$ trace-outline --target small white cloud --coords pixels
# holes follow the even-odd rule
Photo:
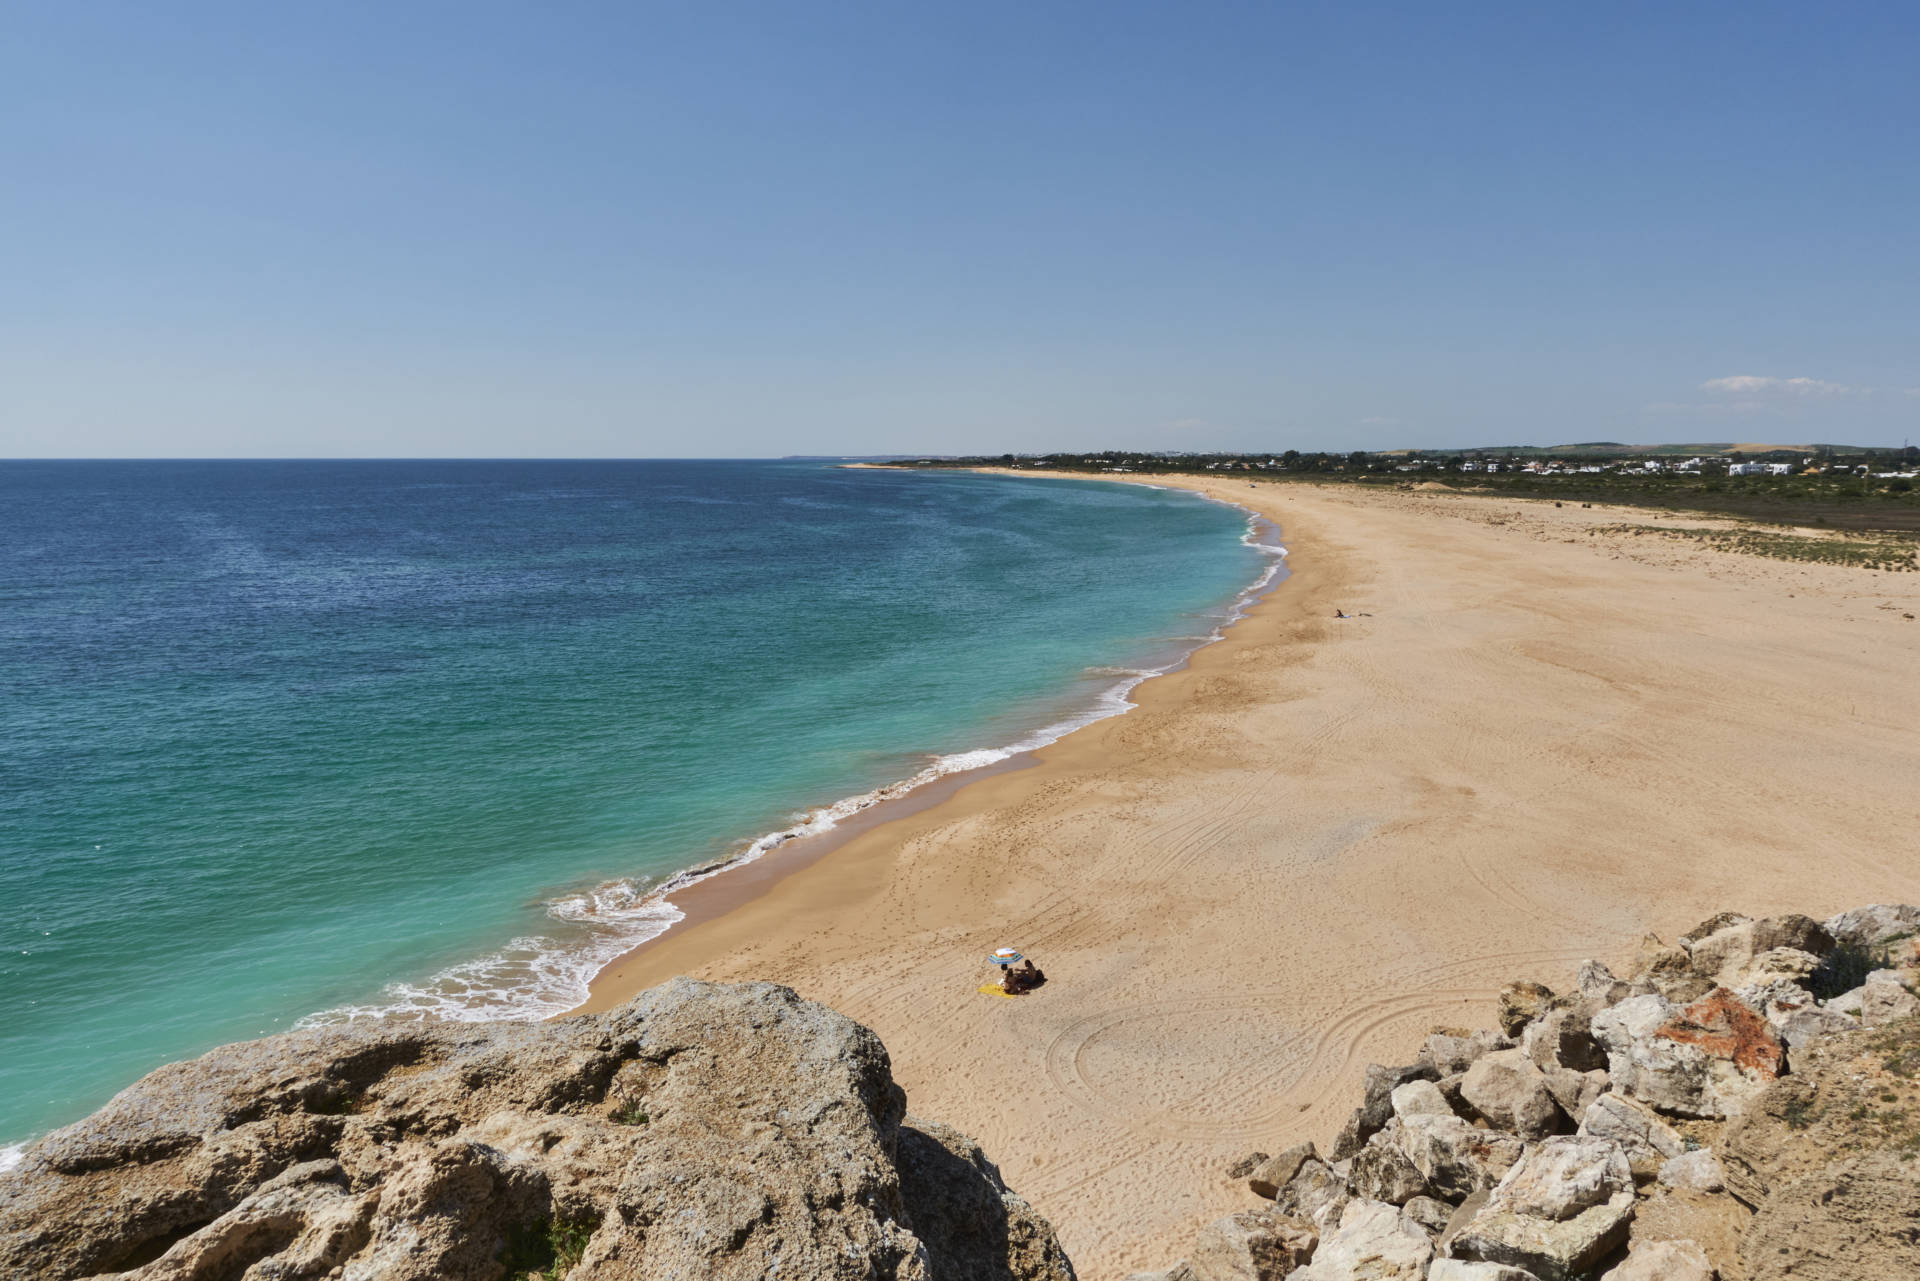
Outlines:
[[[1713,394],[1752,397],[1757,396],[1783,398],[1856,394],[1867,390],[1824,380],[1805,377],[1782,378],[1770,376],[1737,375],[1712,379],[1701,384],[1701,389]]]

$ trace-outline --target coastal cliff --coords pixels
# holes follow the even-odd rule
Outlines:
[[[1244,1182],[1251,1207],[1206,1226],[1183,1263],[1131,1281],[1903,1281],[1920,1275],[1920,998],[1920,907],[1876,905],[1829,918],[1713,916],[1670,945],[1648,935],[1626,979],[1589,960],[1563,993],[1526,980],[1501,992],[1497,1030],[1434,1029],[1408,1064],[1367,1068],[1364,1098],[1323,1156],[1313,1142],[1246,1157],[1227,1173]]]
[[[1048,1223],[1010,1190],[975,1143],[945,1126],[910,1118],[879,1039],[853,1021],[773,984],[713,985],[680,978],[607,1013],[538,1024],[381,1023],[292,1033],[234,1045],[153,1072],[87,1119],[44,1137],[0,1183],[0,1276],[15,1281],[115,1275],[133,1281],[427,1281],[611,1281],[618,1278],[891,1278],[912,1281],[1072,1281],[1073,1272]]]

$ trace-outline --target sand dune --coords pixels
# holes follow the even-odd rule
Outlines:
[[[1558,984],[1588,954],[1619,960],[1643,930],[1672,936],[1714,910],[1822,910],[1920,896],[1912,788],[1920,758],[1920,577],[1764,560],[1597,528],[1646,514],[1458,496],[1222,481],[1189,483],[1273,516],[1292,550],[1293,577],[1189,668],[1140,686],[1137,711],[1083,730],[1040,752],[1037,766],[976,781],[918,813],[870,829],[718,918],[677,930],[602,974],[595,1008],[673,974],[780,980],[875,1027],[914,1106],[972,1133],[1058,1228],[1083,1275],[1096,1281],[1175,1258],[1196,1225],[1247,1200],[1221,1168],[1247,1149],[1329,1138],[1352,1103],[1365,1061],[1398,1058],[1430,1024],[1488,1024],[1496,988],[1520,974]],[[988,950],[1006,942],[1031,950],[1054,981],[1015,1001],[977,994]]]

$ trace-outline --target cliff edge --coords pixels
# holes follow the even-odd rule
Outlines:
[[[615,1011],[540,1024],[371,1024],[298,1032],[232,1045],[152,1073],[85,1120],[44,1137],[0,1181],[0,1278],[49,1280],[113,1275],[131,1281],[559,1281],[673,1277],[887,1278],[914,1281],[1072,1281],[1074,1273],[1049,1224],[1013,1192],[974,1143],[949,1128],[908,1118],[883,1045],[863,1026],[772,984],[715,985],[680,978]]]

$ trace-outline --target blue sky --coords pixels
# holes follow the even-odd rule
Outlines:
[[[1920,5],[1883,4],[1003,4],[10,4],[0,41],[0,456],[705,456],[1124,447],[1302,449],[1621,439],[1898,442],[1920,428]]]

